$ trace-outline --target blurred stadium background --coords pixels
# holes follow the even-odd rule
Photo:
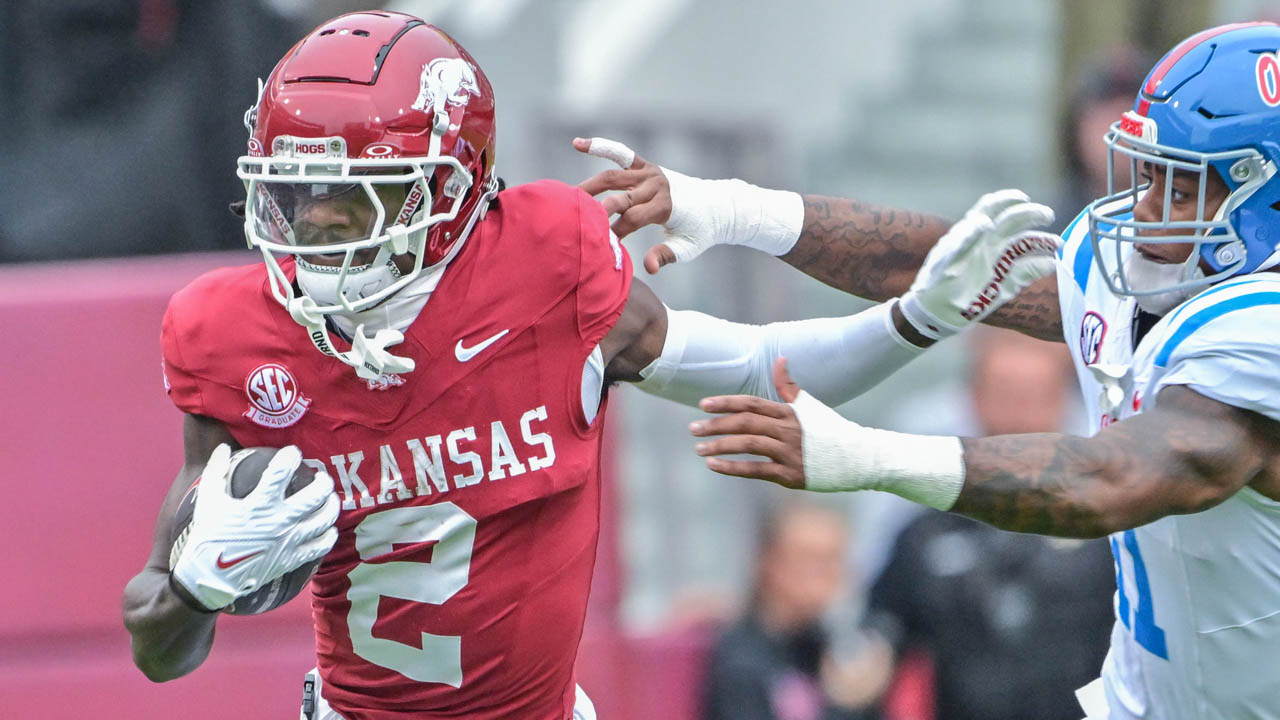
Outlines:
[[[245,142],[240,118],[276,59],[307,29],[329,16],[371,5],[335,0],[6,0],[0,7],[0,332],[11,342],[0,381],[5,561],[7,588],[0,596],[0,718],[139,718],[292,717],[312,656],[304,602],[261,618],[223,620],[211,661],[186,679],[154,687],[133,669],[119,613],[119,592],[145,559],[155,512],[179,462],[180,425],[161,388],[157,336],[167,295],[213,265],[255,262],[226,206],[241,193],[233,165]],[[1186,34],[1217,22],[1280,17],[1280,2],[1257,0],[870,0],[766,2],[759,0],[399,0],[384,7],[418,14],[450,31],[482,64],[499,98],[499,172],[512,184],[547,176],[575,183],[605,166],[570,149],[573,135],[612,136],[670,167],[704,177],[740,177],[759,184],[862,199],[957,217],[984,190],[1016,186],[1058,208],[1063,222],[1080,210],[1062,128],[1080,84],[1119,46],[1156,56]],[[606,720],[696,717],[701,660],[712,628],[740,609],[749,582],[759,518],[784,495],[778,488],[712,475],[692,453],[685,426],[697,414],[624,388],[616,405],[602,552],[581,664],[582,680]],[[753,323],[854,312],[860,301],[819,286],[768,258],[718,249],[700,263],[646,278],[669,304]],[[965,343],[953,340],[843,410],[852,418],[891,427],[954,433],[964,422]],[[908,510],[880,496],[833,498],[854,530],[848,558],[856,579],[830,623],[856,624],[863,585],[875,575]],[[660,234],[648,229],[626,242],[637,259]]]

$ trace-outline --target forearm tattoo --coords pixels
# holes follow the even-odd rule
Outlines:
[[[1106,534],[1109,530],[1095,496],[1101,494],[1099,468],[1091,458],[1081,453],[1067,437],[1058,435],[1011,435],[964,440],[965,456],[965,485],[952,511],[980,520],[1005,530],[1059,536],[1094,537]],[[1123,463],[1125,454],[1116,454],[1113,459]]]
[[[1042,279],[1023,290],[1018,296],[1004,304],[983,321],[986,324],[1014,330],[1039,339],[1054,342],[1064,342],[1061,308],[1059,304],[1057,278],[1051,276]]]
[[[929,250],[952,224],[947,220],[929,215],[870,205],[851,200],[819,196],[804,196],[805,214],[802,231],[794,248],[781,258],[794,267],[828,285],[865,299],[880,301],[901,295],[907,290]]]
[[[1264,436],[1251,427],[1257,423],[1247,412],[1212,401],[1182,386],[1164,389],[1157,409],[1110,426],[1092,438],[1045,434],[964,439],[965,485],[952,511],[1013,531],[1074,537],[1093,537],[1151,522],[1165,515],[1198,512],[1221,502],[1265,470],[1272,455]]]
[[[951,221],[936,216],[861,203],[853,200],[810,195],[804,197],[805,213],[803,228],[795,247],[781,259],[804,273],[828,285],[862,298],[879,302],[902,295],[910,286],[930,249],[951,226]],[[1016,330],[1040,339],[1062,341],[1062,327],[1055,280],[1050,279],[1032,286],[987,319],[987,323]]]

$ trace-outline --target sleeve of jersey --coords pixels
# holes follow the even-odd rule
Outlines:
[[[1173,329],[1158,351],[1153,363],[1166,369],[1158,378],[1154,393],[1168,386],[1183,385],[1207,397],[1232,406],[1253,411],[1280,421],[1280,360],[1280,294],[1275,294],[1274,304],[1261,304],[1242,309],[1223,311],[1221,315],[1213,316],[1214,307],[1208,308],[1209,317],[1196,327],[1196,316]]]
[[[617,322],[627,302],[632,278],[632,267],[630,258],[610,228],[607,216],[602,206],[584,193],[578,192],[578,212],[581,248],[577,295],[577,315],[579,336],[591,346],[599,342]]]
[[[183,354],[183,330],[181,304],[177,296],[170,302],[163,317],[161,335],[163,376],[165,389],[173,403],[185,413],[203,415],[207,414],[199,379],[191,372]]]

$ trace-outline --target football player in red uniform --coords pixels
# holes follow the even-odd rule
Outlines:
[[[172,297],[161,334],[170,399],[184,412],[185,462],[166,499],[153,554],[125,590],[124,611],[137,665],[154,681],[172,679],[194,670],[209,653],[217,610],[286,573],[324,556],[311,588],[320,686],[313,718],[517,718],[555,720],[592,712],[573,680],[598,535],[599,458],[606,387],[621,380],[685,403],[713,394],[748,392],[776,398],[769,371],[782,353],[812,393],[830,403],[843,402],[891,372],[897,360],[863,352],[859,371],[846,358],[867,336],[894,332],[886,312],[764,326],[744,326],[666,308],[633,274],[603,207],[579,189],[546,180],[504,190],[495,174],[494,94],[472,57],[439,29],[397,12],[348,14],[319,26],[284,56],[245,118],[251,137],[238,171],[246,186],[245,231],[266,264],[211,271]],[[240,500],[226,493],[230,447],[280,447],[256,490]],[[202,482],[186,544],[172,563],[163,523],[198,476]],[[316,481],[286,499],[279,490],[301,461],[317,469]],[[804,208],[797,202],[766,215],[798,232]]]

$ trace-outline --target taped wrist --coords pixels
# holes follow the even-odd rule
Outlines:
[[[872,489],[890,492],[917,503],[945,511],[952,507],[963,486],[964,476],[963,452],[959,438],[913,435],[863,427],[842,417],[803,390],[791,405],[802,427],[802,448],[807,490],[822,492],[834,492]]]
[[[731,244],[749,247],[778,256],[786,254],[795,246],[803,226],[804,206],[802,196],[793,192],[765,189],[738,179],[712,180],[690,177],[666,168],[661,168],[669,183],[672,201],[672,212],[666,226],[669,233],[710,241],[706,244]],[[692,257],[681,257],[685,250],[678,245],[672,247],[678,261],[685,262]]]
[[[825,402],[836,405],[855,398],[924,351],[902,338],[893,325],[890,304],[885,303],[851,316],[776,323],[761,326],[734,323],[693,311],[668,311],[668,330],[661,355],[641,371],[640,390],[692,406],[707,395],[748,394],[778,400],[771,375],[775,358],[786,357],[793,379]]]

